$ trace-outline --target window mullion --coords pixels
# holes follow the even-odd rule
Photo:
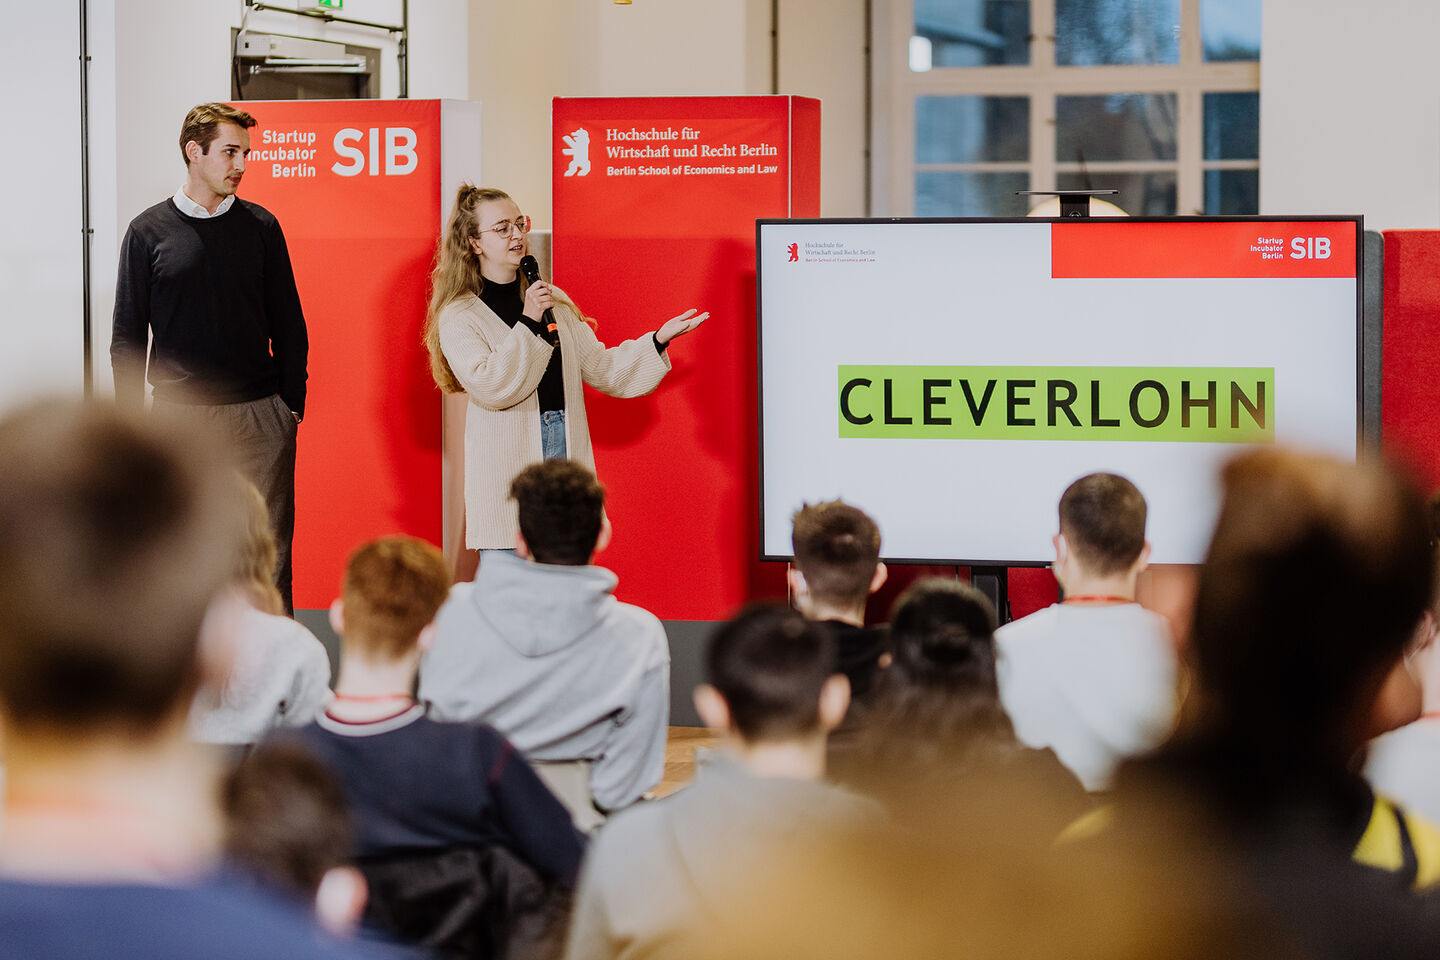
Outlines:
[[[1197,89],[1188,86],[1177,91],[1177,171],[1176,212],[1180,215],[1200,214],[1204,212],[1203,177],[1201,159],[1203,152],[1203,94]]]
[[[897,133],[892,144],[892,216],[914,216],[916,167],[916,96],[912,93],[898,100],[892,119],[892,127]]]
[[[1034,38],[1031,47],[1031,57],[1035,72],[1030,108],[1030,137],[1032,166],[1029,187],[1033,190],[1055,190],[1057,182],[1055,164],[1056,160],[1055,93],[1056,72],[1055,59],[1055,0],[1031,0],[1031,31]]]
[[[1047,85],[1036,90],[1031,99],[1031,156],[1032,164],[1030,189],[1043,190],[1056,190],[1056,156],[1055,96],[1052,89]]]
[[[889,187],[890,203],[888,212],[890,216],[913,216],[915,200],[915,76],[909,68],[908,48],[914,25],[914,0],[890,0],[891,13],[892,51],[891,59],[895,96],[889,116],[890,139],[889,150]]]
[[[1192,69],[1203,66],[1203,42],[1201,34],[1200,0],[1181,0],[1180,40],[1179,49],[1181,66]]]

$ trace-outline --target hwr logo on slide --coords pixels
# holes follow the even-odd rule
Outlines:
[[[563,174],[566,177],[577,176],[587,176],[591,169],[591,162],[589,156],[590,135],[586,129],[579,127],[574,131],[561,137],[567,146],[560,152],[564,155],[572,158],[570,164]]]
[[[798,243],[792,243],[788,245],[788,262],[798,262],[799,260]]]

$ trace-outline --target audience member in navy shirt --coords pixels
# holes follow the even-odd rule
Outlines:
[[[318,721],[295,734],[339,776],[354,817],[356,859],[361,861],[461,847],[504,847],[542,875],[567,887],[573,885],[584,849],[584,837],[574,829],[569,814],[504,736],[481,723],[444,723],[430,720],[412,697],[419,661],[433,634],[432,620],[447,596],[451,577],[442,556],[433,546],[410,537],[388,537],[363,545],[352,555],[345,574],[341,597],[332,608],[332,624],[342,636],[341,667],[333,703]]]

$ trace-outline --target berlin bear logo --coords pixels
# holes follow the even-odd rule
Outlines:
[[[581,127],[563,136],[563,140],[567,146],[561,151],[563,155],[571,157],[571,161],[563,176],[587,176],[591,169],[589,154],[590,135],[586,129]]]
[[[788,245],[788,262],[799,262],[798,247],[798,243],[792,243]]]

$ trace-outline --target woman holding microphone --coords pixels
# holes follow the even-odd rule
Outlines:
[[[650,334],[607,348],[597,340],[592,324],[561,290],[539,279],[528,250],[529,220],[510,197],[499,190],[463,184],[438,246],[425,332],[433,377],[443,392],[468,394],[464,447],[466,546],[478,550],[515,548],[518,528],[515,504],[507,498],[510,481],[525,465],[564,456],[595,469],[581,383],[621,398],[650,393],[672,366],[665,352],[670,340],[699,326],[709,315],[689,309]],[[531,280],[521,267],[527,258]]]

